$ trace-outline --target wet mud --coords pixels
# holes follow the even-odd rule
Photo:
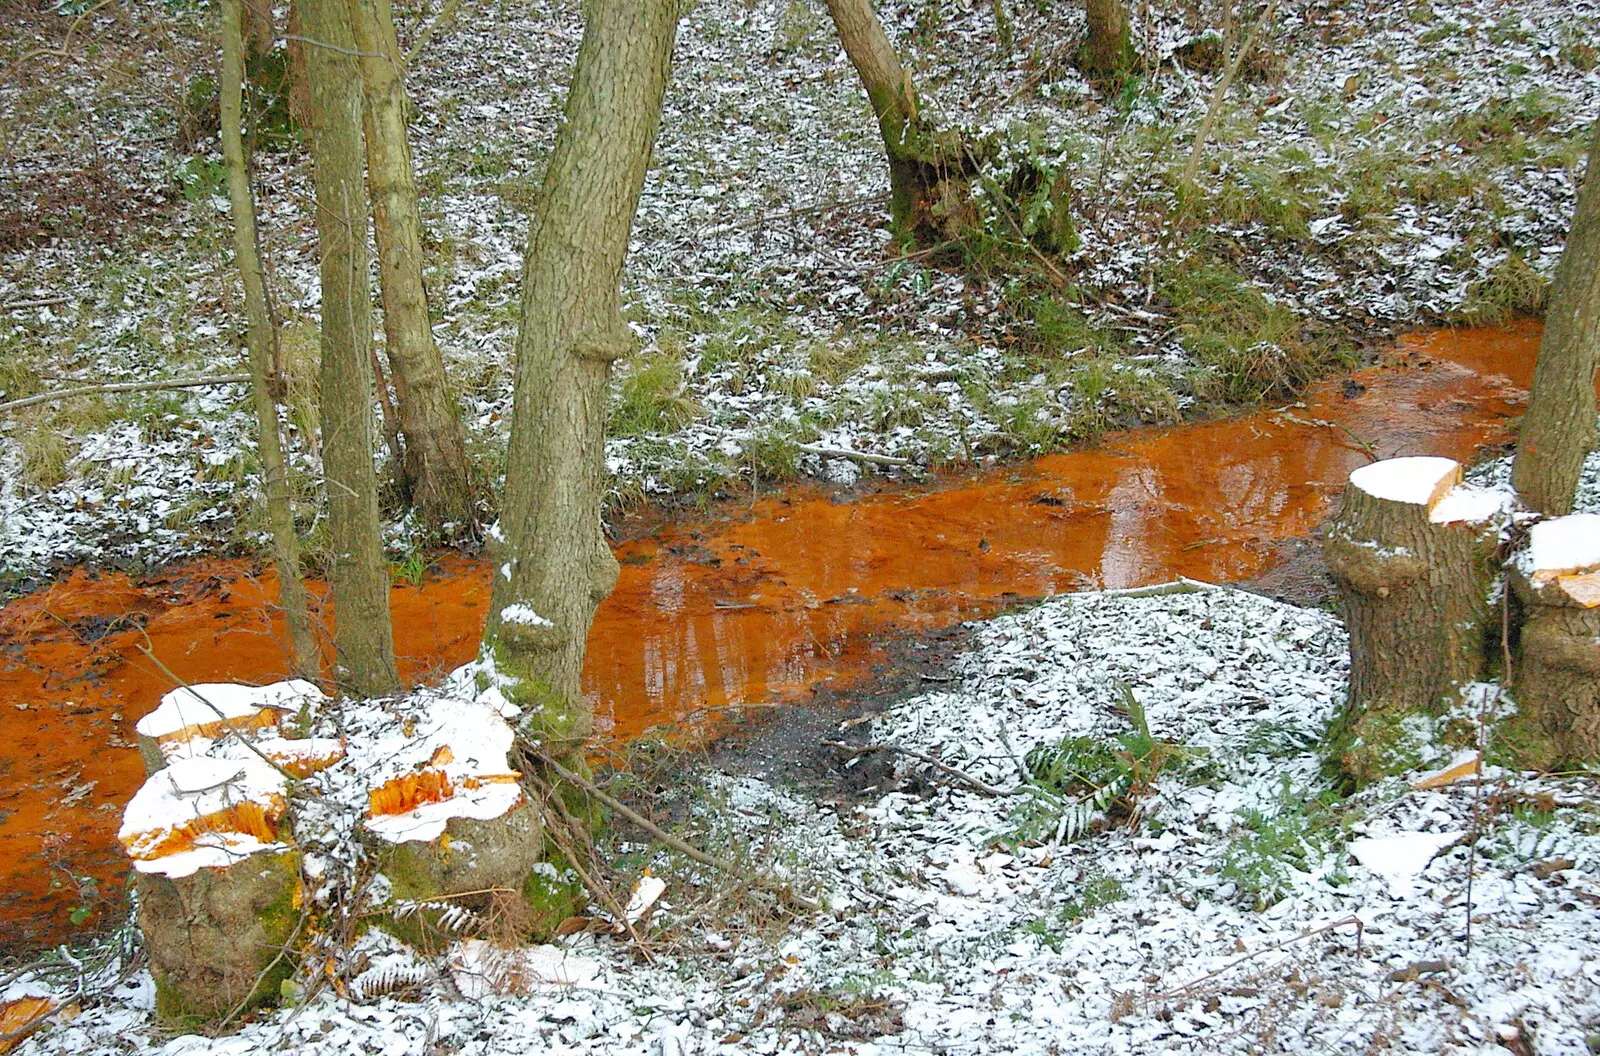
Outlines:
[[[849,498],[804,486],[688,521],[663,521],[617,548],[623,574],[591,631],[584,686],[606,734],[627,740],[656,725],[691,732],[720,729],[734,709],[768,709],[841,695],[906,658],[893,646],[1033,598],[1085,588],[1137,586],[1178,577],[1267,583],[1330,511],[1348,473],[1374,456],[1440,454],[1465,460],[1507,440],[1506,427],[1523,405],[1540,332],[1531,324],[1501,330],[1441,331],[1408,339],[1381,364],[1316,386],[1299,404],[1224,420],[1113,435],[1094,448]],[[284,676],[283,627],[271,608],[277,585],[242,561],[212,561],[136,578],[82,571],[0,610],[0,890],[0,955],[66,940],[120,902],[125,866],[114,839],[121,809],[144,777],[132,727],[173,684],[144,650],[185,681],[268,682]],[[397,585],[391,598],[403,677],[422,682],[472,658],[487,610],[490,571],[483,561],[452,555],[431,566],[420,585]],[[1312,579],[1284,586],[1282,595],[1316,602],[1315,558],[1301,560]]]

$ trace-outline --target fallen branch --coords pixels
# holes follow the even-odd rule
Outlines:
[[[736,878],[747,879],[801,908],[811,912],[823,912],[822,903],[796,893],[790,885],[759,875],[752,877],[732,861],[714,856],[665,831],[644,815],[630,808],[585,778],[569,770],[553,759],[529,747],[528,752],[564,780],[572,784],[670,847],[701,863]]]
[[[932,756],[894,744],[882,743],[859,746],[837,741],[823,740],[824,745],[849,752],[852,758],[880,751],[888,751],[903,755],[932,766],[956,778],[977,791],[995,797],[1007,797],[1024,793],[1024,788],[1001,789],[986,783]]]
[[[750,228],[763,227],[778,221],[840,210],[857,206],[882,203],[888,199],[887,193],[827,202],[808,207],[802,207],[782,212],[762,215],[742,222],[735,226],[739,228]]]
[[[802,452],[822,457],[841,458],[867,463],[897,466],[908,466],[912,464],[911,460],[906,458],[853,451],[846,449],[825,448],[807,444],[798,444],[797,448]]]
[[[75,298],[65,295],[59,295],[8,302],[0,307],[0,310],[9,311],[55,306],[71,302]]]
[[[1357,951],[1360,951],[1365,922],[1356,916],[1350,916],[1317,928],[1308,930],[1292,937],[1240,956],[1219,968],[1172,991],[1152,996],[1149,1000],[1156,1001],[1170,1000],[1185,995],[1196,987],[1220,976],[1240,964],[1260,956],[1347,925],[1352,925],[1356,928]]]
[[[218,376],[184,379],[172,379],[155,381],[107,383],[60,390],[7,402],[0,404],[0,413],[54,401],[88,395],[124,393],[204,387],[216,385],[247,383],[252,379],[249,374],[232,374]]]

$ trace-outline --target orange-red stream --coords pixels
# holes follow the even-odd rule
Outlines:
[[[793,699],[819,683],[862,675],[883,660],[888,638],[995,612],[1005,602],[1097,585],[1122,588],[1186,576],[1219,581],[1252,577],[1267,568],[1276,542],[1309,534],[1327,514],[1349,471],[1367,460],[1361,442],[1384,456],[1429,453],[1468,459],[1485,443],[1500,442],[1523,400],[1538,343],[1537,327],[1434,333],[1405,341],[1387,364],[1318,385],[1301,405],[1232,419],[1114,435],[1099,447],[843,501],[806,486],[710,516],[671,524],[617,548],[623,571],[615,592],[599,611],[589,642],[584,684],[605,730],[625,738],[653,725],[700,721],[723,706]],[[112,905],[126,869],[114,838],[121,810],[144,777],[131,727],[172,685],[138,648],[146,643],[183,680],[268,682],[284,675],[281,621],[271,613],[276,584],[243,561],[208,561],[138,578],[81,571],[0,611],[0,954],[70,938],[74,908]],[[390,598],[404,677],[419,681],[472,658],[488,602],[488,568],[483,562],[452,556],[430,570],[421,586],[396,586]]]

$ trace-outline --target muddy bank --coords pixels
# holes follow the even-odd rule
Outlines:
[[[654,725],[709,728],[732,707],[804,701],[821,685],[834,695],[889,661],[887,643],[989,614],[1022,600],[1083,588],[1136,586],[1181,575],[1227,582],[1260,576],[1277,562],[1283,543],[1312,534],[1353,468],[1376,456],[1429,453],[1464,459],[1507,440],[1505,426],[1520,410],[1538,342],[1538,327],[1437,333],[1404,341],[1383,365],[1316,386],[1301,404],[1233,419],[1109,437],[1100,447],[844,501],[807,487],[662,529],[618,547],[623,576],[592,630],[584,685],[609,736],[627,739]],[[131,726],[172,686],[141,649],[147,647],[185,681],[270,681],[284,674],[281,624],[270,612],[276,584],[242,561],[190,565],[142,578],[81,573],[0,609],[0,703],[7,735],[0,755],[0,882],[10,894],[0,915],[0,952],[63,940],[119,900],[123,864],[113,838],[121,808],[143,777]],[[470,659],[489,603],[485,564],[453,556],[432,567],[421,586],[397,585],[391,599],[405,678],[423,680]]]

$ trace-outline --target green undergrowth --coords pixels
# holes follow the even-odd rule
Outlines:
[[[1253,808],[1238,812],[1239,828],[1230,838],[1222,856],[1218,878],[1233,885],[1235,900],[1253,909],[1264,910],[1288,894],[1296,884],[1296,875],[1321,872],[1330,883],[1341,884],[1345,877],[1342,850],[1355,817],[1335,792],[1294,787],[1285,775],[1276,804],[1267,810]]]

